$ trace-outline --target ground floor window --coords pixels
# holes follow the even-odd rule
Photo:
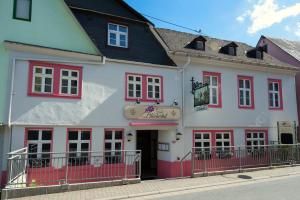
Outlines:
[[[124,149],[123,145],[123,136],[124,130],[122,129],[105,129],[105,139],[104,137],[105,145],[105,163],[110,164],[118,163],[122,162],[122,158],[123,154],[122,150]]]
[[[195,131],[194,132],[194,144],[195,150],[199,156],[200,157],[211,158],[211,156],[215,156],[219,158],[227,158],[232,156],[233,154],[231,150],[233,145],[234,145],[233,135],[233,131],[231,130],[199,130]]]
[[[264,146],[268,144],[268,134],[267,130],[246,130],[245,133],[246,141],[247,151],[249,152],[253,152],[264,149]]]
[[[91,133],[92,133],[91,129],[68,129],[68,150],[69,154],[68,155],[68,159],[69,165],[75,166],[88,164],[89,160],[89,153],[91,146]]]
[[[53,130],[44,128],[46,129],[27,128],[26,131],[25,141],[25,145],[28,149],[28,155],[29,165],[32,167],[37,168],[42,167],[46,167],[50,165],[51,154],[50,153],[52,149],[52,134]]]

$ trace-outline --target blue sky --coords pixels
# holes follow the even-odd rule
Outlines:
[[[300,41],[300,0],[124,0],[131,6],[141,13],[147,14],[159,18],[184,26],[189,27],[196,30],[201,29],[203,34],[213,37],[244,42],[255,46],[261,35]],[[148,18],[158,27],[163,27],[188,32],[192,31],[183,29]]]

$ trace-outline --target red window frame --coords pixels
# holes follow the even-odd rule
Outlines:
[[[132,73],[126,72],[125,75],[125,100],[128,101],[135,101],[139,99],[142,102],[157,102],[162,103],[164,100],[164,88],[163,77],[159,75],[142,74],[136,73]],[[129,75],[137,76],[141,76],[142,80],[141,81],[142,86],[141,88],[142,92],[141,94],[141,98],[131,97],[128,96],[128,76],[131,76]],[[160,80],[160,98],[158,99],[152,99],[148,98],[148,78],[159,78]]]
[[[82,95],[82,78],[83,76],[82,67],[76,66],[67,65],[54,63],[37,61],[29,61],[29,66],[28,85],[27,92],[28,96],[42,97],[63,98],[77,99],[81,99]],[[52,80],[53,88],[51,93],[44,93],[34,92],[33,89],[34,69],[35,66],[51,68],[53,69],[53,78]],[[76,95],[72,95],[62,94],[60,93],[61,81],[61,70],[74,70],[79,72],[78,89],[78,94]]]
[[[218,91],[218,95],[217,93],[218,99],[218,103],[216,105],[210,104],[207,106],[210,108],[222,108],[222,92],[221,90],[222,86],[221,77],[221,73],[215,72],[213,72],[203,71],[203,79],[204,81],[204,77],[210,77],[212,76],[217,77],[217,81],[218,87],[217,85]]]
[[[254,97],[255,99],[254,92],[254,84],[253,77],[249,76],[246,76],[238,75],[237,82],[238,99],[238,108],[241,109],[255,109],[255,102]],[[250,96],[251,100],[250,102],[250,106],[245,105],[241,105],[240,99],[239,82],[241,80],[249,80],[250,82]]]
[[[269,78],[268,81],[267,90],[268,88],[268,98],[267,98],[268,100],[269,110],[283,110],[283,101],[282,86],[282,80],[280,79],[275,79]],[[279,103],[279,107],[271,107],[270,102],[270,98],[269,93],[270,95],[269,84],[271,83],[278,83],[279,100],[280,101]]]
[[[69,142],[69,132],[72,131],[89,131],[90,133],[90,142],[89,151],[91,151],[92,147],[92,128],[67,128],[67,132],[66,136],[67,134],[66,141],[66,151],[69,152],[69,144],[68,146]]]
[[[230,146],[234,146],[234,131],[231,129],[227,129],[229,130],[193,130],[193,147],[195,147],[195,136],[197,133],[201,133],[201,134],[205,133],[209,133],[210,134],[210,138],[211,142],[210,140],[211,147],[216,147],[216,134],[219,133],[230,133]]]
[[[245,146],[248,147],[247,142],[247,134],[250,133],[256,132],[259,133],[264,133],[264,141],[265,145],[268,145],[268,130],[266,129],[246,129],[245,132]]]

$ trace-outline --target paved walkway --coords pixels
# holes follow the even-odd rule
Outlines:
[[[280,168],[268,170],[264,170],[252,172],[233,174],[222,175],[205,177],[195,178],[190,178],[167,180],[162,180],[144,181],[139,184],[119,186],[112,187],[70,192],[38,196],[22,198],[22,200],[38,200],[42,199],[51,200],[80,200],[84,199],[88,200],[101,199],[123,199],[137,197],[181,191],[214,186],[218,186],[239,183],[284,176],[292,176],[297,174],[300,175],[300,166],[292,167]]]

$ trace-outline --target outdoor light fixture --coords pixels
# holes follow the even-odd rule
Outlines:
[[[133,135],[130,131],[127,135],[127,139],[129,143],[130,142],[133,140]]]
[[[178,132],[176,134],[176,140],[179,141],[181,139],[182,135],[182,133]]]
[[[174,99],[172,106],[178,106],[178,103],[176,99]]]
[[[137,99],[136,100],[136,104],[140,104],[141,102],[139,98]]]
[[[160,105],[160,103],[157,99],[156,104],[159,105]]]

